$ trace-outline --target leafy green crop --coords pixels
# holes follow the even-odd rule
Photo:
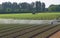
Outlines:
[[[34,14],[28,13],[24,13],[20,14],[0,14],[0,18],[11,19],[23,19],[36,20],[49,20],[57,18],[60,14],[60,13],[37,13],[33,15]]]

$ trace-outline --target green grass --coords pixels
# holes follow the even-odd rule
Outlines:
[[[25,13],[19,14],[0,14],[0,18],[11,19],[26,19],[33,20],[31,19],[36,20],[49,20],[57,18],[60,14],[60,13],[56,12],[58,13],[38,13],[34,15],[30,13],[26,13],[25,15]]]

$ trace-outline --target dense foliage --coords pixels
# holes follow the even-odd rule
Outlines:
[[[44,2],[37,1],[35,2],[29,3],[25,2],[21,3],[12,2],[14,3],[8,2],[4,2],[1,4],[0,5],[0,13],[4,14],[7,13],[31,13],[32,12],[34,14],[40,12],[47,12],[45,11],[54,12],[59,12],[60,10],[60,5],[51,5],[47,8],[45,7],[45,3]]]
[[[1,4],[0,5],[0,13],[23,13],[34,12],[38,12],[45,11],[42,9],[45,9],[45,3],[41,3],[40,1],[35,1],[37,2],[27,3],[28,2],[19,3],[19,4],[15,2],[11,3],[12,2],[4,2]]]
[[[47,9],[51,12],[53,11],[56,12],[60,12],[60,5],[49,5],[51,6]]]

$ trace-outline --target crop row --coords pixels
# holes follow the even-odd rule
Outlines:
[[[42,13],[36,14],[34,15],[30,13],[26,14],[22,13],[24,14],[0,14],[0,18],[11,19],[29,19],[33,20],[31,19],[38,20],[49,20],[54,19],[60,16],[60,13]]]
[[[21,36],[13,37],[16,38],[31,38],[31,36],[35,35],[44,31],[47,29],[55,27],[56,26],[52,26],[48,25],[48,26],[42,28],[31,32],[25,34]]]
[[[5,29],[1,29],[2,28],[4,27],[1,27],[0,30],[1,28],[0,34],[0,38],[46,38],[51,34],[60,29],[60,25],[47,25],[49,24],[43,25],[15,25],[14,27],[14,24],[9,27],[10,28],[6,27]]]
[[[15,27],[8,29],[0,31],[0,37],[8,35],[16,32],[20,31],[31,28],[39,26],[37,25],[21,25],[23,26],[19,25],[20,26],[16,25],[19,27]]]
[[[14,33],[12,33],[5,37],[8,38],[10,38],[8,37],[13,38],[19,36],[21,36],[27,33],[37,30],[40,28],[47,27],[42,25],[40,26],[41,25],[37,25],[35,28],[35,26],[31,28],[23,30],[17,31]]]
[[[40,33],[32,37],[33,38],[48,38],[48,36],[60,29],[60,25],[57,25],[57,26],[46,31],[42,33]]]

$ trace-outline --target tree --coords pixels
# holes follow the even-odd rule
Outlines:
[[[16,2],[13,2],[12,6],[13,12],[19,12],[20,7],[19,6]]]
[[[43,2],[41,6],[41,2],[40,1],[32,2],[32,3],[27,3],[27,2],[20,3],[19,4],[15,2],[12,3],[11,2],[4,2],[1,4],[0,12],[1,12],[1,10],[4,10],[2,12],[7,13],[10,12],[13,13],[14,12],[14,13],[24,13],[25,12],[25,13],[32,12],[34,15],[36,12],[41,12],[41,8],[43,12],[45,8],[45,4]],[[42,6],[42,7],[41,7]]]
[[[41,2],[40,1],[36,1],[36,12],[41,12]]]
[[[15,2],[13,2],[12,7],[14,9],[18,8],[18,4]]]
[[[50,5],[48,9],[50,12],[59,12],[60,10],[60,5]]]
[[[41,5],[41,11],[44,12],[45,10],[45,5],[44,1]]]
[[[3,5],[2,6],[5,10],[7,8],[11,8],[12,6],[11,7],[12,3],[10,2],[5,2],[1,4]]]
[[[0,5],[0,13],[4,12],[3,11],[3,8],[1,4]]]
[[[23,3],[22,3],[19,5],[21,9],[21,12],[28,12],[30,8],[30,4],[25,2]]]
[[[33,1],[31,4],[31,8],[32,14],[35,14],[36,12],[36,5]]]
[[[6,11],[8,13],[12,12],[12,9],[10,8],[6,8],[5,12]]]

